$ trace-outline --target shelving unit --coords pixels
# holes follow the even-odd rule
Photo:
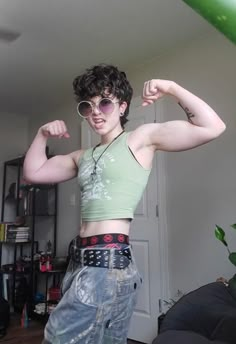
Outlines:
[[[48,292],[49,292],[48,283],[50,278],[53,277],[53,286],[55,286],[61,282],[61,277],[64,275],[65,271],[64,269],[60,270],[54,270],[46,272],[42,272],[38,271],[38,275],[43,276],[44,276],[45,280],[45,298],[43,301],[44,305],[42,310],[42,314],[37,314],[34,309],[34,315],[38,317],[39,320],[40,318],[46,321],[50,312],[49,313],[49,308],[51,304],[56,304],[56,303],[55,299],[50,299]],[[57,283],[56,281],[57,279]]]
[[[35,304],[35,296],[38,286],[39,276],[38,267],[38,263],[35,259],[36,254],[40,251],[44,251],[45,249],[39,239],[39,230],[43,230],[50,234],[50,240],[52,244],[52,249],[53,257],[56,256],[57,228],[57,194],[58,192],[56,184],[44,185],[33,184],[29,185],[23,182],[22,177],[22,170],[24,159],[24,155],[15,159],[7,161],[4,164],[2,195],[1,223],[9,221],[6,205],[7,190],[14,185],[14,197],[11,205],[14,204],[14,208],[11,212],[13,217],[10,222],[14,222],[17,217],[24,219],[26,227],[29,227],[30,235],[29,241],[21,242],[9,242],[5,240],[0,241],[0,269],[1,281],[3,282],[5,274],[9,276],[12,283],[10,300],[12,308],[17,311],[20,310],[16,303],[16,286],[19,278],[23,276],[26,277],[29,288],[29,296],[27,301],[29,310],[33,312]],[[29,258],[27,271],[17,271],[17,260],[24,255],[26,251]],[[11,270],[6,270],[6,264],[3,264],[2,258],[4,246],[13,254],[13,260],[6,263],[11,265]],[[48,276],[46,282],[46,294],[48,287]],[[1,283],[1,291],[3,294],[3,283]],[[48,272],[47,276],[53,275]]]

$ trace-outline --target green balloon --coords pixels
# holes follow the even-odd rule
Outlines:
[[[236,44],[236,0],[182,0],[187,4],[195,10],[209,22],[225,35],[228,38],[234,43]]]

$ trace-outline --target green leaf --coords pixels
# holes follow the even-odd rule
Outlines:
[[[217,225],[215,227],[215,234],[216,238],[220,241],[227,247],[228,245],[226,241],[225,240],[225,233],[223,229]]]
[[[236,224],[232,224],[231,227],[234,229],[236,229]]]
[[[236,252],[233,252],[229,254],[229,259],[232,264],[236,266]]]

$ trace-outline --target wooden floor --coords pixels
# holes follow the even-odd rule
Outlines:
[[[43,339],[43,330],[44,326],[39,322],[30,320],[32,321],[29,322],[29,327],[25,329],[26,328],[21,328],[20,324],[20,320],[19,316],[11,315],[11,321],[9,329],[8,327],[7,335],[2,339],[0,339],[0,343],[11,344],[41,344],[41,343]],[[140,344],[140,342],[136,342],[131,340],[128,340],[127,344]]]
[[[21,328],[20,323],[20,318],[18,315],[16,316],[11,315],[10,325],[7,331],[7,335],[2,339],[0,339],[0,343],[17,344],[41,344],[41,343],[43,339],[43,325],[38,322],[34,321],[30,321],[29,323],[29,327],[27,328]]]

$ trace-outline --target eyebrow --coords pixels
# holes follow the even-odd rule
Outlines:
[[[97,103],[103,99],[106,98],[104,99],[108,99],[112,100],[116,97],[114,95],[110,94],[106,96],[103,95],[99,96],[96,97],[101,97],[98,101]],[[90,99],[88,99],[83,101],[87,101],[92,103],[96,105],[96,103]]]

